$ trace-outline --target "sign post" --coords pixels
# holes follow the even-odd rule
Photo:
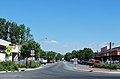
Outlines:
[[[30,54],[32,57],[32,63],[30,59],[30,68],[34,59],[35,54],[35,50],[31,50],[31,54]]]
[[[74,58],[74,62],[75,66],[75,68],[78,63],[78,58]]]

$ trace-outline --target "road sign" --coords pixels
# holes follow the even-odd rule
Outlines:
[[[31,56],[34,56],[35,54],[35,50],[31,50]]]
[[[12,53],[11,46],[6,46],[6,48],[5,52],[9,55]]]
[[[74,58],[74,62],[72,63],[77,64],[78,64],[78,58]]]

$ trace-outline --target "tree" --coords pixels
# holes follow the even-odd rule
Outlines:
[[[24,24],[22,24],[18,27],[20,27],[20,36],[19,34],[20,38],[20,44],[23,44],[25,41],[25,33],[26,29]]]
[[[88,60],[94,58],[94,53],[91,48],[84,48],[84,60]]]
[[[84,58],[83,54],[84,56],[84,50],[79,50],[78,53],[78,58],[79,60],[83,60]]]
[[[22,45],[21,52],[21,57],[22,59],[28,57],[28,58],[31,57],[30,53],[31,55],[31,50],[34,50],[35,52],[35,57],[36,59],[40,57],[39,55],[41,54],[39,54],[41,51],[41,49],[39,44],[33,40],[28,40],[30,41],[26,42]]]
[[[13,21],[10,25],[10,42],[15,43],[13,44],[18,44],[20,41],[20,27],[14,22]]]
[[[2,18],[0,18],[0,39],[3,39],[12,42],[10,43],[19,44],[23,44],[23,43],[32,39],[33,39],[33,35],[29,33],[31,32],[29,31],[31,31],[29,27],[27,27],[23,24],[18,25],[18,24],[14,22],[6,21],[6,19]]]
[[[53,60],[55,59],[56,53],[52,51],[49,51],[47,54],[47,59],[48,61]]]
[[[78,51],[74,50],[72,52],[72,58],[78,58]]]
[[[39,57],[40,55],[40,59],[41,58],[47,59],[46,55],[47,56],[46,52],[43,51],[43,49],[40,53]]]
[[[88,60],[94,58],[94,54],[91,48],[84,48],[84,50],[78,50],[80,51],[74,50],[70,53],[70,52],[65,54],[64,58],[65,56],[65,60],[70,61],[70,59],[77,58],[80,60]]]
[[[61,61],[63,57],[63,55],[59,53],[56,55],[56,60],[60,60]]]
[[[28,41],[33,39],[33,35],[29,33],[31,32],[29,31],[31,31],[29,27],[28,26],[25,32],[25,37],[26,39],[24,40]]]
[[[36,59],[41,58],[47,59],[46,58],[46,53],[41,49],[39,44],[37,42],[36,45],[36,56],[35,54]]]
[[[7,40],[8,38],[8,31],[9,25],[10,23],[5,20],[7,19],[1,18],[0,19],[0,39],[2,39]]]
[[[69,53],[66,53],[64,57],[66,61],[70,61],[71,58],[72,60],[72,53],[68,52]]]

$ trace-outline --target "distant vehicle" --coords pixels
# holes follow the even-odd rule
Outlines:
[[[49,60],[48,63],[55,63],[55,60]]]
[[[82,59],[81,64],[87,65],[88,63],[88,61],[83,60]]]
[[[47,62],[47,60],[42,59],[44,58],[39,58],[38,61],[42,64],[46,64]]]
[[[47,60],[42,60],[41,64],[46,64],[47,62]]]
[[[77,63],[81,61],[77,59],[79,58],[72,58],[74,59],[70,59],[70,63],[71,62],[74,64],[79,64]]]
[[[100,64],[103,63],[99,60],[93,59],[90,59],[88,63],[88,65]]]

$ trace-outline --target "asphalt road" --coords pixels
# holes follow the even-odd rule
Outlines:
[[[71,66],[69,66],[69,64],[61,62],[58,63],[52,64],[50,64],[45,66],[44,65],[42,69],[32,71],[18,72],[14,72],[8,73],[10,72],[4,73],[0,73],[0,79],[120,79],[120,74],[112,74],[98,73],[92,72],[76,71],[72,70],[73,67]]]

